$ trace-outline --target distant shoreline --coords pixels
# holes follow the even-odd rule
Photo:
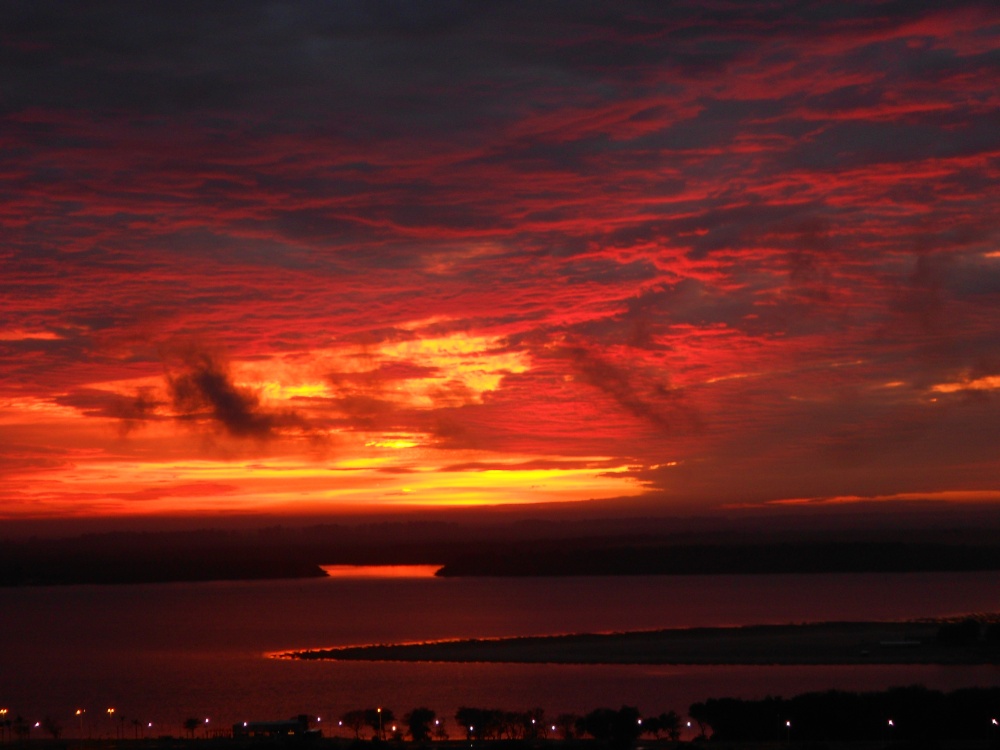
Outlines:
[[[742,534],[724,533],[670,534],[650,521],[646,532],[614,533],[615,525],[610,521],[597,528],[590,526],[559,532],[546,525],[524,538],[521,526],[481,527],[397,524],[362,527],[318,526],[299,529],[274,528],[253,531],[123,532],[54,539],[0,540],[0,587],[53,585],[188,582],[324,577],[320,566],[438,566],[436,577],[508,577],[825,574],[1000,571],[1000,543],[977,530],[963,530],[960,540],[955,534],[925,533],[903,537],[879,533],[875,539],[860,532],[808,535],[779,532],[755,535],[752,543]]]
[[[457,640],[410,644],[386,644],[292,651],[274,655],[280,658],[308,660],[589,664],[754,665],[946,664],[1000,664],[1000,643],[979,638],[973,642],[955,643],[939,639],[943,622],[929,620],[904,622],[832,622],[801,624],[669,629],[601,634],[584,634]]]
[[[1000,570],[1000,545],[970,545],[929,543],[853,541],[786,541],[767,543],[664,543],[656,541],[604,544],[591,539],[510,545],[471,551],[446,561],[436,575],[440,577],[554,577],[563,576],[799,574],[855,573],[950,572]]]

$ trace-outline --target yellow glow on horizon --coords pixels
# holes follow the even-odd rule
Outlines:
[[[490,469],[471,471],[422,472],[406,476],[406,487],[401,489],[399,498],[386,497],[385,501],[408,505],[465,506],[576,501],[601,496],[628,496],[640,494],[643,490],[635,478],[624,473],[627,467],[618,467],[614,469],[582,467],[551,469]]]
[[[6,505],[0,517],[51,513],[106,516],[191,513],[320,512],[332,510],[374,510],[396,506],[456,507],[565,502],[642,494],[643,487],[624,467],[586,465],[556,468],[499,468],[442,471],[434,467],[451,456],[442,451],[420,466],[400,465],[391,459],[397,451],[383,451],[381,456],[358,456],[328,464],[304,458],[280,457],[257,460],[226,461],[195,459],[150,462],[139,460],[102,460],[97,456],[47,471],[43,477],[29,473],[8,475],[11,480],[24,480],[19,502]]]
[[[910,492],[868,496],[856,495],[842,495],[838,496],[785,498],[757,503],[730,504],[722,507],[733,509],[742,508],[759,508],[776,506],[801,507],[815,507],[867,503],[906,502],[919,502],[992,503],[1000,502],[1000,488],[991,490],[950,490],[923,492]]]
[[[250,360],[230,360],[219,365],[231,386],[259,397],[248,406],[265,414],[295,413],[310,428],[295,435],[278,431],[257,442],[229,435],[209,408],[192,416],[175,413],[169,383],[181,370],[105,380],[78,385],[85,397],[60,405],[61,395],[48,398],[12,396],[0,401],[0,422],[25,444],[47,443],[56,457],[17,467],[3,476],[9,488],[0,510],[0,518],[55,515],[76,516],[112,516],[205,513],[317,513],[331,510],[368,511],[402,506],[447,507],[564,502],[639,495],[645,488],[628,466],[612,465],[608,458],[523,455],[439,448],[433,435],[407,430],[362,430],[347,410],[352,399],[381,408],[421,409],[478,402],[507,375],[527,372],[532,361],[526,352],[508,350],[506,340],[497,336],[436,332],[430,336],[361,347],[353,344]],[[123,421],[113,415],[118,404],[126,405],[143,396],[142,418]]]

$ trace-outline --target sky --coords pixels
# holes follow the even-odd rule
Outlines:
[[[1000,506],[1000,11],[993,2],[762,1],[572,2],[64,2],[13,0],[0,7],[0,518],[8,520],[353,513],[599,501],[665,515],[825,507]]]

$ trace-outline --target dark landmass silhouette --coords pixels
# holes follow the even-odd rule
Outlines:
[[[153,531],[96,533],[64,538],[17,538],[0,540],[0,586],[51,585],[323,577],[322,565],[438,565],[440,576],[557,576],[743,574],[1000,570],[1000,543],[993,529],[869,530],[822,531],[741,529],[672,531],[669,522],[652,520],[643,530],[614,518],[606,523],[592,522],[569,523],[517,522],[480,526],[446,522],[390,522],[359,524],[327,524],[296,528],[279,526],[250,530]]]
[[[929,542],[778,542],[761,543],[699,544],[674,544],[650,543],[630,546],[553,544],[549,546],[523,545],[472,552],[444,565],[438,572],[438,576],[552,576],[742,574],[881,572],[1000,570],[1000,544],[973,545],[945,544]]]
[[[6,544],[0,550],[0,586],[149,583],[322,577],[326,574],[310,557],[289,546],[258,544],[249,536],[207,531],[175,533],[120,533],[89,535],[66,539],[25,540]]]

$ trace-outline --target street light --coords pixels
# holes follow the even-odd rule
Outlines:
[[[379,738],[384,740],[384,733],[382,723],[382,708],[378,706],[377,710],[379,722]]]

